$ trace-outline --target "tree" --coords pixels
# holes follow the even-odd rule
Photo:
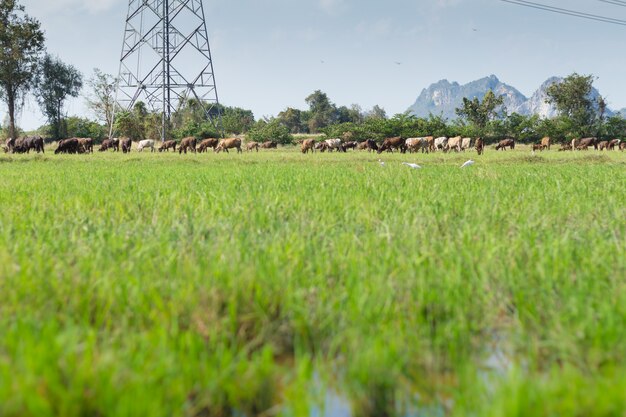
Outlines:
[[[76,68],[68,64],[64,63],[58,59],[46,54],[41,62],[35,83],[37,92],[37,100],[43,113],[47,118],[50,124],[52,137],[55,139],[61,139],[66,132],[63,125],[62,114],[63,107],[65,102],[68,97],[77,97],[82,87],[82,76]]]
[[[387,115],[385,109],[377,105],[376,105],[367,113],[366,118],[373,119],[378,119],[383,120],[387,119]]]
[[[275,141],[280,144],[292,144],[294,139],[286,126],[281,123],[279,119],[275,118],[268,120],[261,120],[256,123],[254,127],[250,130],[246,136],[248,140],[259,142],[271,141]]]
[[[308,123],[310,132],[313,133],[317,133],[322,129],[334,123],[336,119],[336,107],[329,99],[327,95],[319,90],[317,90],[305,99],[310,108],[310,115]]]
[[[560,116],[569,119],[572,125],[573,133],[577,136],[583,136],[596,133],[598,128],[596,123],[601,123],[606,107],[605,101],[602,97],[592,98],[594,75],[588,75],[585,76],[573,73],[561,82],[553,84],[547,89],[548,103],[555,105]]]
[[[455,109],[457,115],[473,124],[481,130],[484,130],[490,120],[496,119],[498,113],[497,109],[503,105],[503,96],[497,96],[490,90],[485,95],[481,102],[477,97],[471,100],[464,97],[462,107]]]
[[[0,0],[0,98],[8,105],[9,121],[9,134],[12,139],[16,139],[15,115],[23,103],[24,97],[33,86],[33,81],[40,55],[44,49],[44,34],[37,20],[26,15],[24,7],[18,4],[16,0]]]
[[[110,127],[114,116],[116,103],[115,102],[115,92],[117,81],[113,76],[102,72],[99,68],[95,68],[93,75],[88,81],[88,84],[92,90],[92,94],[87,99],[87,104],[98,120],[104,123],[108,127]]]

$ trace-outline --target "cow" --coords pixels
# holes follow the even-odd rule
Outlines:
[[[102,142],[100,147],[99,152],[103,152],[108,150],[110,149],[114,149],[114,143],[112,139],[107,139]]]
[[[602,151],[603,150],[607,149],[608,151],[608,141],[603,141],[599,142],[597,146],[598,146],[598,150]]]
[[[260,148],[265,149],[277,149],[277,142],[273,141],[267,141],[260,144]]]
[[[472,138],[463,138],[461,142],[461,150],[464,151],[471,148],[472,140]]]
[[[585,139],[580,139],[580,140],[576,148],[576,149],[581,150],[587,150],[589,146],[593,146],[597,151],[598,147],[598,143],[597,138],[583,138]]]
[[[336,138],[334,139],[328,139],[324,141],[323,142],[325,146],[323,147],[322,151],[327,150],[330,152],[332,152],[336,150],[338,152],[346,152],[346,150],[341,140]]]
[[[366,147],[367,150],[368,148],[368,152],[377,151],[378,151],[379,148],[377,142],[371,139],[368,139],[365,141]]]
[[[209,138],[201,141],[197,149],[197,153],[202,153],[207,152],[208,148],[210,148],[214,149],[218,146],[219,140],[215,138]]]
[[[510,139],[505,139],[501,141],[497,144],[495,149],[498,150],[502,149],[504,152],[508,146],[513,151],[515,147],[515,143],[514,139]]]
[[[435,151],[436,150],[443,150],[447,147],[448,139],[447,137],[439,137],[434,140]]]
[[[238,153],[242,153],[241,144],[241,139],[237,138],[233,138],[229,139],[222,139],[217,146],[214,151],[217,153],[221,152],[222,150],[229,154],[228,149],[231,149],[236,148]]]
[[[246,143],[245,147],[248,152],[252,151],[255,148],[257,153],[259,150],[259,143],[253,141],[251,142]]]
[[[432,136],[427,136],[425,138],[427,142],[428,148],[427,146],[428,152],[435,152],[436,148],[435,147],[435,138]]]
[[[619,149],[620,151],[624,151],[626,148],[626,141],[621,141],[619,144]]]
[[[444,149],[445,152],[448,152],[454,149],[458,153],[461,149],[462,141],[462,137],[460,136],[456,136],[458,137],[449,138],[447,142],[447,146]]]
[[[393,137],[385,139],[383,143],[377,152],[380,154],[385,151],[393,152],[394,149],[399,149],[402,154],[406,153],[406,147],[405,140],[400,137]]]
[[[132,148],[132,139],[128,138],[123,138],[120,140],[122,152],[126,154],[126,153],[130,153]]]
[[[358,145],[358,142],[354,141],[349,141],[343,144],[344,149],[356,149]]]
[[[40,152],[45,153],[44,144],[44,139],[40,136],[35,136],[31,137],[27,137],[22,140],[22,146],[26,148],[26,154],[32,149],[38,153]]]
[[[177,142],[173,140],[169,140],[164,142],[159,146],[158,151],[161,152],[167,151],[168,153],[171,148],[175,153],[176,151]]]
[[[607,150],[615,150],[616,147],[619,147],[619,145],[621,141],[618,139],[614,139],[610,141],[609,142],[607,146]]]
[[[55,154],[64,153],[73,154],[78,153],[79,143],[78,139],[74,138],[70,138],[72,139],[67,139],[59,141],[57,149],[55,150]]]
[[[412,138],[406,139],[405,144],[406,148],[410,153],[417,152],[421,151],[422,153],[426,152],[427,154],[429,151],[429,145],[428,140],[424,137],[420,137],[418,138]]]
[[[78,142],[78,147],[79,153],[93,153],[93,139],[91,138],[77,138]]]
[[[563,143],[559,149],[558,151],[560,152],[563,151],[567,151],[572,150],[572,145],[569,143]]]
[[[550,150],[551,146],[551,138],[549,137],[545,137],[541,139],[541,145],[543,146],[543,150],[544,149]]]
[[[316,143],[314,139],[306,139],[301,142],[301,150],[303,154],[307,154],[310,151],[315,154],[315,147]]]
[[[144,149],[149,148],[150,148],[151,152],[155,152],[155,141],[151,139],[146,139],[138,142],[138,144],[137,148],[138,152],[143,152]]]
[[[179,155],[183,153],[187,154],[187,150],[189,150],[194,153],[196,153],[196,147],[197,141],[195,137],[188,137],[183,139],[182,139],[178,149]]]
[[[571,142],[571,149],[572,151],[577,149],[579,144],[580,144],[581,139],[573,139]]]
[[[475,142],[475,148],[478,154],[478,155],[482,155],[484,153],[484,149],[485,147],[484,142],[482,138],[477,138]]]
[[[541,143],[537,143],[539,144],[532,144],[532,151],[538,151],[536,150],[543,151],[544,149],[544,145]]]

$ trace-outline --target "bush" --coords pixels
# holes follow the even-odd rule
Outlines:
[[[257,142],[274,141],[283,145],[294,144],[294,138],[287,127],[282,124],[278,119],[272,119],[268,121],[262,120],[256,123],[254,127],[250,130],[246,136],[248,140]]]

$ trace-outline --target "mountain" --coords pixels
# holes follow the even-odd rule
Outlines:
[[[504,104],[509,114],[514,112],[524,115],[536,114],[544,118],[550,118],[557,115],[556,108],[546,102],[548,88],[552,85],[563,81],[562,77],[551,77],[547,80],[528,98],[513,87],[500,81],[495,75],[492,75],[460,86],[456,81],[451,83],[444,79],[423,90],[414,104],[408,110],[419,117],[426,117],[430,114],[439,115],[449,119],[457,119],[455,109],[462,105],[464,96],[470,99],[477,98],[482,99],[490,89],[497,95],[504,96]],[[596,98],[601,94],[594,88],[591,94],[591,98]],[[607,117],[616,114],[612,110],[607,110]],[[626,116],[626,109],[621,109],[622,115]]]
[[[462,105],[464,96],[470,99],[477,98],[482,99],[487,92],[491,89],[497,95],[504,95],[504,103],[507,108],[518,108],[527,101],[527,98],[515,88],[501,82],[495,75],[492,75],[463,85],[461,85],[456,82],[451,83],[445,79],[433,84],[428,88],[423,90],[417,100],[409,109],[413,114],[422,117],[426,117],[431,113],[437,115],[441,114],[448,119],[453,119],[457,118],[455,109]]]

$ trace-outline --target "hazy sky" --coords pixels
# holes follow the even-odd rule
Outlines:
[[[257,117],[276,114],[287,107],[306,108],[304,97],[320,88],[338,105],[360,104],[366,110],[378,103],[391,114],[405,111],[425,87],[443,78],[463,83],[492,74],[529,96],[547,77],[575,72],[597,75],[596,85],[614,109],[626,108],[626,27],[593,22],[512,5],[496,0],[204,0],[220,100],[223,104],[251,109]],[[46,34],[48,51],[80,69],[88,78],[95,66],[116,76],[128,1],[123,0],[20,0],[29,14],[39,19]],[[598,0],[535,0],[547,4],[626,19],[626,8],[604,3]],[[20,124],[29,130],[46,122],[31,99],[24,109]],[[68,114],[88,115],[83,97],[69,103]],[[7,112],[3,105],[0,111],[3,118]]]

